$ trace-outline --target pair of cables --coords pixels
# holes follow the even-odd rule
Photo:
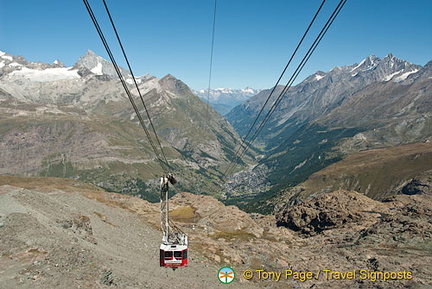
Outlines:
[[[293,59],[294,58],[321,10],[327,0],[323,0],[294,51],[288,62],[277,81],[251,126],[245,136],[242,140],[240,145],[236,152],[234,157],[230,164],[227,168],[223,175],[223,179],[232,174],[242,158],[248,150],[272,115],[279,104],[302,70],[325,35],[347,1],[348,0],[341,0],[331,15],[310,47],[282,90],[279,94],[266,114],[259,124],[252,136],[249,138],[255,126],[258,122],[266,107],[274,93],[286,71],[291,64]]]
[[[93,11],[88,1],[89,0],[83,0],[83,1],[95,27],[112,63],[131,104],[145,133],[148,140],[164,173],[168,173],[171,167],[170,167],[159,138],[157,134],[147,107],[145,104],[144,99],[141,93],[127,56],[121,41],[108,7],[105,0],[103,0],[103,3],[113,29],[127,65],[140,99],[143,106],[151,128],[156,140],[156,145],[149,130],[145,124],[144,120],[137,106],[124,77],[122,74],[103,32]]]

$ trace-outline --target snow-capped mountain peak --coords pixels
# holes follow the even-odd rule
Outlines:
[[[262,90],[247,87],[243,89],[219,88],[210,89],[209,93],[207,89],[203,89],[198,91],[194,91],[199,97],[207,99],[207,95],[209,97],[209,101],[213,103],[223,103],[228,100],[232,102],[242,102],[252,96],[257,94]]]
[[[352,77],[356,77],[371,78],[375,81],[388,81],[392,80],[398,82],[406,79],[409,75],[418,71],[419,66],[398,58],[391,53],[390,53],[382,59],[374,55],[369,56],[362,60],[360,63],[349,66],[345,66],[344,70],[349,72]]]
[[[63,63],[58,60],[54,61],[52,65],[40,62],[31,62],[20,56],[13,56],[2,51],[0,53],[0,74],[5,80],[12,81],[16,81],[47,82],[60,80],[81,78],[77,69],[74,69],[65,67]]]
[[[97,75],[106,75],[116,80],[118,77],[117,73],[112,63],[105,59],[99,56],[91,50],[87,50],[87,52],[82,56],[79,59],[74,65],[74,69],[82,69],[86,70],[90,73]],[[120,71],[127,83],[131,84],[135,84],[134,83],[131,73],[127,70],[119,66]],[[149,79],[153,77],[149,74],[145,74],[145,75],[137,77],[137,75],[135,78],[138,84],[142,83]]]
[[[11,61],[13,60],[13,57],[2,51],[0,51],[0,57],[3,59]]]
[[[117,75],[114,68],[112,64],[103,58],[99,56],[92,51],[91,50],[87,50],[87,52],[82,56],[79,59],[75,64],[74,67],[76,69],[85,68],[92,72],[93,74],[100,75],[106,74],[112,77],[117,77]],[[127,71],[123,72],[127,73]]]
[[[208,93],[208,89],[196,90],[192,91],[205,102],[209,101],[210,105],[212,105],[216,110],[222,114],[228,113],[231,109],[247,100],[251,97],[257,94],[262,90],[258,89],[255,89],[248,87],[242,89],[220,88],[209,89],[211,90]]]
[[[65,67],[64,63],[59,60],[55,60],[52,65],[52,67],[57,68]]]
[[[359,64],[354,66],[350,71],[351,73],[355,73],[361,71],[366,71],[374,69],[378,64],[379,64],[380,60],[377,56],[373,55],[370,55],[359,63]]]

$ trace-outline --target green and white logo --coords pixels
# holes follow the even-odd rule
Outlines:
[[[218,278],[221,283],[225,284],[229,284],[233,282],[235,278],[235,274],[234,270],[230,267],[225,266],[227,267],[222,267],[218,272]]]

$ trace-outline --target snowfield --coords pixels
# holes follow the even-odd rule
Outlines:
[[[7,76],[12,77],[19,77],[27,79],[31,81],[42,82],[47,82],[68,79],[77,79],[81,77],[78,73],[78,70],[72,70],[69,68],[51,68],[43,70],[39,70],[31,69],[24,67],[20,70],[17,70],[12,72]]]
[[[102,70],[103,66],[102,68],[102,63],[98,63],[97,66],[95,66],[92,70],[91,68],[91,72],[92,72],[97,75],[101,75],[103,74]]]

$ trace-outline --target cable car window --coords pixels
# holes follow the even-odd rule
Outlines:
[[[172,258],[173,254],[173,252],[171,251],[165,251],[165,259],[169,259],[168,260]]]
[[[177,259],[182,259],[182,252],[180,251],[174,251],[174,257]]]
[[[183,253],[183,259],[187,259],[187,250],[184,250]]]

